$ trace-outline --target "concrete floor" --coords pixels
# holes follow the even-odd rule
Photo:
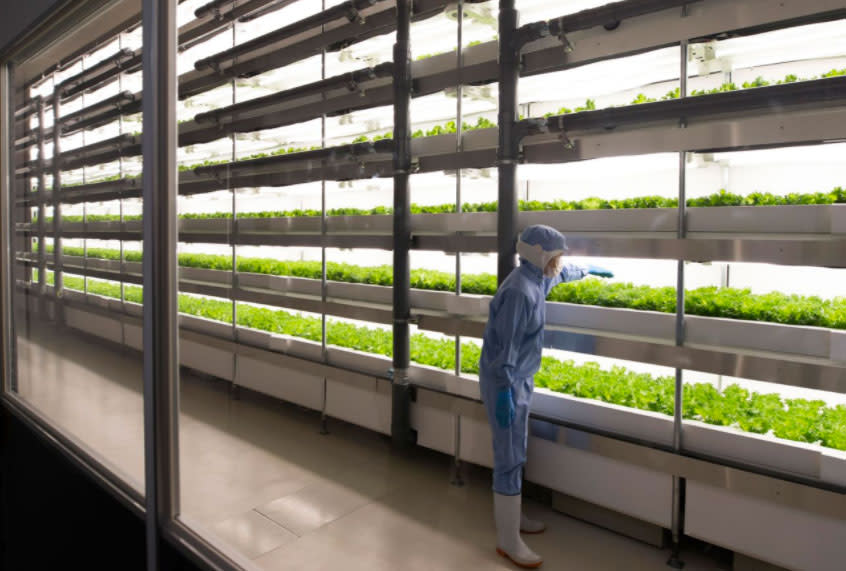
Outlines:
[[[182,375],[180,432],[181,504],[183,513],[213,540],[220,540],[262,569],[428,570],[437,569],[510,569],[514,567],[495,554],[489,472],[474,467],[466,469],[464,487],[450,485],[451,461],[445,456],[419,448],[406,455],[396,454],[385,437],[330,418],[330,435],[320,435],[318,414],[244,390],[236,400],[225,383],[186,373]],[[35,327],[19,344],[19,393],[139,489],[143,489],[143,435],[140,356],[72,332]],[[669,553],[557,513],[543,505],[527,502],[526,511],[547,523],[548,532],[527,538],[527,543],[545,557],[545,570],[663,570]],[[686,570],[725,569],[697,553],[685,553]]]

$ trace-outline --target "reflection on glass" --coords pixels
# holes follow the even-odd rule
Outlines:
[[[140,349],[141,311],[140,267],[129,269],[123,261],[140,261],[140,247],[122,254],[125,239],[140,240],[140,228],[126,225],[141,218],[140,187],[136,185],[141,163],[140,146],[110,144],[105,152],[95,145],[133,135],[140,127],[140,116],[131,104],[127,108],[93,107],[123,92],[140,93],[140,75],[114,71],[83,90],[66,91],[91,67],[108,60],[122,48],[138,47],[140,28],[121,32],[59,70],[35,70],[42,55],[17,64],[12,90],[16,95],[14,133],[16,144],[13,196],[19,206],[12,214],[16,228],[13,303],[15,311],[16,354],[15,389],[22,398],[139,492],[144,491],[144,450],[142,366]],[[58,53],[73,40],[65,36],[48,48]]]

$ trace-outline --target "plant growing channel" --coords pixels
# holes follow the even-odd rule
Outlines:
[[[684,393],[684,418],[761,434],[769,433],[780,438],[846,450],[846,405],[828,406],[822,400],[786,399],[773,393],[759,394],[732,384],[720,392],[709,383],[686,383]],[[604,370],[595,363],[578,364],[545,356],[535,380],[537,386],[575,396],[667,415],[673,415],[674,378],[634,372],[621,367]],[[321,319],[242,303],[237,303],[237,324],[254,329],[321,342]],[[392,332],[328,320],[327,325],[327,342],[332,345],[390,357],[392,353]],[[451,370],[455,361],[455,345],[452,339],[433,339],[419,333],[411,336],[411,359],[420,364]],[[232,302],[179,294],[179,309],[181,313],[228,323],[232,321]],[[477,374],[480,347],[472,343],[463,343],[461,350],[461,372]],[[88,279],[88,293],[120,299],[120,283]],[[142,287],[125,285],[125,300],[136,303],[142,303]],[[84,290],[84,278],[66,275],[63,282],[67,289]],[[48,273],[47,282],[53,283],[52,273]]]

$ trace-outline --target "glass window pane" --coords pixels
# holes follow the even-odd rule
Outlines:
[[[138,492],[144,493],[144,439],[141,340],[140,238],[141,193],[138,176],[141,170],[140,119],[140,66],[122,70],[110,64],[121,50],[141,50],[141,30],[139,22],[81,53],[78,35],[62,37],[27,60],[15,62],[13,90],[16,108],[13,188],[15,239],[13,299],[16,355],[14,391]],[[92,18],[84,33],[96,38],[114,24]],[[37,69],[46,58],[56,61],[68,58],[75,51],[77,55],[60,68]],[[91,73],[106,66],[107,73]]]

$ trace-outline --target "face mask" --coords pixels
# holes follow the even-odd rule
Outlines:
[[[562,272],[565,263],[563,256],[558,256],[554,262],[551,266],[548,264],[544,272],[545,277],[549,278],[553,278]]]

